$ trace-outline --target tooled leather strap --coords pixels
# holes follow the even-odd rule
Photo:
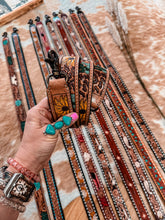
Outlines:
[[[152,166],[150,166],[151,160],[151,157],[147,151],[145,149],[145,154],[147,154],[146,158],[144,158],[145,156],[144,154],[143,157],[144,161],[149,172],[154,182],[158,188],[159,191],[163,197],[164,199],[164,191],[165,189],[162,176],[160,174],[156,166],[153,166],[156,164],[151,163],[154,165]],[[80,10],[78,13],[80,19],[88,32],[88,34],[93,41],[94,42],[95,42],[97,49],[99,44],[99,43],[96,44],[96,42],[98,42],[85,16]],[[111,81],[109,81],[108,89],[111,90],[111,91],[113,94],[111,97],[112,100],[116,99],[113,97],[117,96],[117,93],[116,93]],[[141,144],[139,142],[135,142],[137,147],[137,148],[140,154],[139,147],[137,145],[137,144]],[[100,60],[102,59],[104,62],[105,57],[100,56]],[[101,49],[97,51],[100,53]],[[131,135],[132,139],[134,137],[136,137]],[[122,115],[124,114],[120,114],[123,116],[121,117],[126,117]],[[118,96],[118,101],[120,100]],[[116,107],[119,108],[119,106]],[[121,105],[123,106],[122,103]],[[118,112],[120,113],[119,110]],[[142,151],[141,154],[142,156]],[[149,159],[150,157],[150,160],[147,159]],[[157,174],[158,172],[158,176]],[[120,84],[121,86],[121,83]],[[157,173],[154,173],[155,172]]]
[[[104,73],[104,71],[100,71],[100,73],[98,76],[97,71],[98,71],[96,67],[94,70],[95,71],[96,68],[96,73],[94,72],[93,90],[92,96],[92,100],[91,105],[93,109],[99,108],[98,107],[103,98],[105,94],[109,79],[109,72],[107,69],[107,73]],[[102,63],[99,58],[92,45],[89,38],[84,29],[77,15],[71,10],[70,9],[71,14],[70,16],[79,34],[79,35],[83,42],[90,56],[94,63],[94,65],[99,65],[97,66],[103,67]],[[100,80],[101,79],[103,80]]]
[[[123,99],[126,105],[130,111],[136,122],[143,135],[154,154],[158,162],[164,171],[165,173],[165,154],[162,148],[154,136],[147,123],[140,112],[133,99],[129,91],[121,77],[112,64],[109,59],[99,42],[91,27],[89,22],[87,18],[83,12],[79,9],[78,10],[78,14],[79,18],[83,25],[86,30],[86,32],[90,38],[98,54],[104,65],[104,66],[108,67],[109,70],[111,74],[110,75],[119,93]]]
[[[132,165],[140,184],[147,199],[151,209],[156,219],[162,219],[165,214],[163,210],[162,205],[160,204],[158,196],[150,180],[149,175],[146,171],[144,164],[141,158],[138,154],[136,148],[132,142],[131,139],[128,134],[125,127],[118,114],[114,106],[112,101],[108,95],[107,94],[104,98],[103,104],[108,115],[116,131],[121,142]],[[105,112],[103,108],[102,107],[102,110],[105,116]]]
[[[46,34],[43,24],[40,20],[40,17],[37,16],[35,20],[36,21],[36,25],[39,35],[41,43],[45,57],[47,57],[48,51],[51,49],[50,44],[50,43]]]
[[[35,105],[36,105],[35,97],[32,89],[29,77],[27,70],[22,48],[19,36],[16,32],[18,31],[16,29],[15,32],[12,33],[12,38],[13,44],[15,51],[20,71],[22,81],[26,98],[27,104],[29,109]],[[38,183],[38,187],[36,189],[35,194],[35,198],[40,216],[41,219],[43,220],[47,220],[49,219],[47,205],[46,207],[45,199],[43,195],[42,188],[40,185],[40,183]]]
[[[130,217],[130,215],[127,208],[123,197],[121,193],[115,177],[115,175],[112,168],[111,167],[107,157],[103,146],[101,144],[98,135],[97,136],[95,125],[97,128],[97,125],[93,123],[91,119],[90,118],[90,122],[87,127],[83,127],[82,130],[83,130],[83,134],[87,137],[87,141],[88,145],[90,144],[94,150],[95,156],[96,156],[100,166],[103,176],[105,180],[106,186],[111,196],[112,200],[117,212],[119,219],[129,219]],[[85,130],[87,132],[87,136],[85,132]]]
[[[70,56],[74,56],[76,55],[72,47],[72,46],[69,41],[66,33],[60,20],[60,19],[56,13],[53,13],[53,21],[56,25],[57,29],[58,28],[60,36],[61,34],[61,39],[63,39],[65,45],[68,51]]]
[[[59,118],[73,111],[70,94],[70,92],[66,82],[65,78],[56,79],[54,78],[50,78],[47,90],[47,93],[51,110],[54,121],[55,121]]]
[[[21,77],[25,94],[28,107],[29,108],[34,107],[32,106],[36,105],[36,101],[34,95],[30,80],[28,73],[27,67],[25,61],[25,59],[22,48],[20,41],[19,35],[17,33],[18,30],[15,28],[14,30],[13,28],[12,39],[13,43],[15,52],[16,54],[17,60],[19,67]]]
[[[81,129],[79,128],[74,128],[73,130],[73,134],[75,135],[79,148],[81,154],[90,179],[97,199],[101,210],[103,215],[105,219],[116,219],[116,217],[106,193],[104,186],[102,182],[95,164],[90,151],[84,137]],[[73,141],[74,143],[74,140]]]
[[[61,133],[61,134],[63,141],[68,157],[73,173],[77,186],[79,190],[82,201],[88,217],[88,219],[94,220],[92,219],[99,219],[99,218],[95,204],[93,200],[92,195],[89,188],[86,180],[77,155],[74,144],[73,143],[71,138],[70,133],[67,128],[67,130]]]
[[[57,183],[56,182],[52,165],[51,160],[49,160],[48,164],[45,165],[43,170],[43,174],[44,176],[47,189],[51,206],[52,212],[54,219],[63,220],[65,219],[61,203],[57,187]]]
[[[130,118],[128,114],[126,109],[125,109],[124,105],[122,105],[119,99],[118,95],[113,92],[114,91],[113,87],[109,85],[107,92],[110,98],[115,106],[117,111],[121,118],[128,132],[142,159],[152,179],[157,187],[158,190],[162,196],[165,201],[165,183],[164,179],[158,169],[151,156],[142,140],[138,134],[138,133],[134,125],[130,119],[128,118]]]
[[[15,72],[15,67],[14,65],[12,52],[10,46],[9,38],[7,37],[7,33],[4,33],[2,42],[3,44],[4,51],[8,68],[9,75],[10,79],[11,87],[15,104],[16,111],[18,120],[20,124],[20,132],[21,136],[22,136],[24,129],[26,117],[26,114],[24,106],[22,102],[21,97],[19,90],[19,88],[16,71]]]
[[[46,20],[45,22],[48,29],[49,33],[52,38],[52,40],[54,44],[55,50],[58,54],[60,56],[64,55],[64,47],[63,49],[62,44],[60,44],[57,34],[55,31],[55,29],[49,16],[47,15],[45,15],[46,19]]]
[[[124,182],[129,195],[134,206],[140,219],[150,219],[150,218],[146,209],[144,205],[141,197],[133,179],[124,161],[119,149],[114,140],[108,125],[107,124],[101,111],[99,109],[95,112],[97,113],[94,113],[102,129],[104,135],[108,144],[108,146],[113,155],[114,160],[118,167],[119,172],[122,177],[123,182]]]
[[[48,67],[44,60],[44,57],[47,57],[47,53],[49,50],[50,49],[48,40],[47,39],[46,33],[44,29],[43,24],[40,22],[38,22],[38,31],[40,32],[40,36],[38,36],[38,33],[35,25],[30,24],[30,27],[31,35],[33,39],[33,43],[34,47],[36,50],[36,52],[38,59],[40,67],[44,70],[44,74],[43,77],[45,84],[46,88],[48,86],[47,83],[47,78],[49,73],[48,71]],[[44,177],[46,184],[51,205],[52,211],[54,218],[63,219],[64,219],[64,216],[61,204],[57,187],[55,179],[53,170],[52,169],[51,160],[49,160],[49,163],[45,165],[44,169],[43,170]],[[44,49],[44,50],[46,54],[45,55],[42,49]],[[39,37],[41,36],[42,38]],[[41,41],[41,45],[40,43]]]
[[[80,61],[79,68],[79,105],[79,119],[80,125],[87,125],[89,118],[91,103],[92,92],[93,74],[94,69],[93,62],[94,61]]]
[[[45,57],[43,52],[41,44],[39,38],[37,31],[36,26],[37,25],[33,24],[33,20],[31,18],[28,23],[29,23],[29,32],[30,32],[33,43],[33,44],[36,54],[38,61],[41,71],[44,81],[47,87],[47,78],[49,74],[50,74],[49,69],[46,62],[44,60]]]
[[[74,111],[79,115],[79,80],[79,57],[74,57],[66,56],[62,58],[61,65],[61,74],[63,74],[67,76],[68,78],[67,82],[70,92],[72,104],[73,110]]]
[[[70,37],[70,38],[76,49],[79,55],[83,60],[87,60],[89,59],[89,55],[86,52],[82,43],[81,44],[81,40],[79,39],[75,30],[73,27],[74,26],[70,18],[65,14],[61,11],[60,12],[60,17],[63,24],[65,28],[65,29]]]

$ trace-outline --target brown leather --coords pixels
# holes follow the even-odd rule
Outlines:
[[[56,79],[54,78],[50,78],[47,90],[47,94],[53,118],[55,121],[59,118],[73,111],[73,110],[71,102],[70,93],[69,89],[65,80],[65,78]]]

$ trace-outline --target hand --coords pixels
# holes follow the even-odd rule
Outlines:
[[[55,147],[60,130],[56,130],[56,131],[55,135],[50,135],[48,134],[44,135],[43,133],[46,129],[47,125],[50,124],[54,125],[55,123],[56,122],[53,123],[51,114],[49,110],[49,107],[47,98],[44,98],[41,102],[30,110],[28,111],[27,116],[24,132],[24,133],[20,147],[14,158],[15,160],[28,169],[37,174],[43,169],[44,165],[48,162],[53,151]],[[65,130],[67,128],[71,126],[77,121],[78,117],[79,116],[75,113],[71,113],[66,116],[70,116],[72,119],[71,123],[68,127],[64,125],[61,129],[61,130]],[[62,121],[61,117],[58,121]]]

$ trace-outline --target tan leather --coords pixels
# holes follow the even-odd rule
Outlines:
[[[47,94],[49,103],[51,110],[53,118],[55,121],[62,116],[67,114],[73,111],[71,102],[70,93],[69,89],[65,80],[65,78],[56,79],[54,78],[50,78],[47,90]]]

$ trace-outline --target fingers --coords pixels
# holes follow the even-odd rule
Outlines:
[[[51,135],[55,137],[61,132],[59,131],[64,131],[66,129],[70,127],[78,120],[78,116],[77,113],[73,113],[75,112],[68,114],[58,119],[55,123],[51,124],[48,124],[45,128],[44,134],[49,135]]]

